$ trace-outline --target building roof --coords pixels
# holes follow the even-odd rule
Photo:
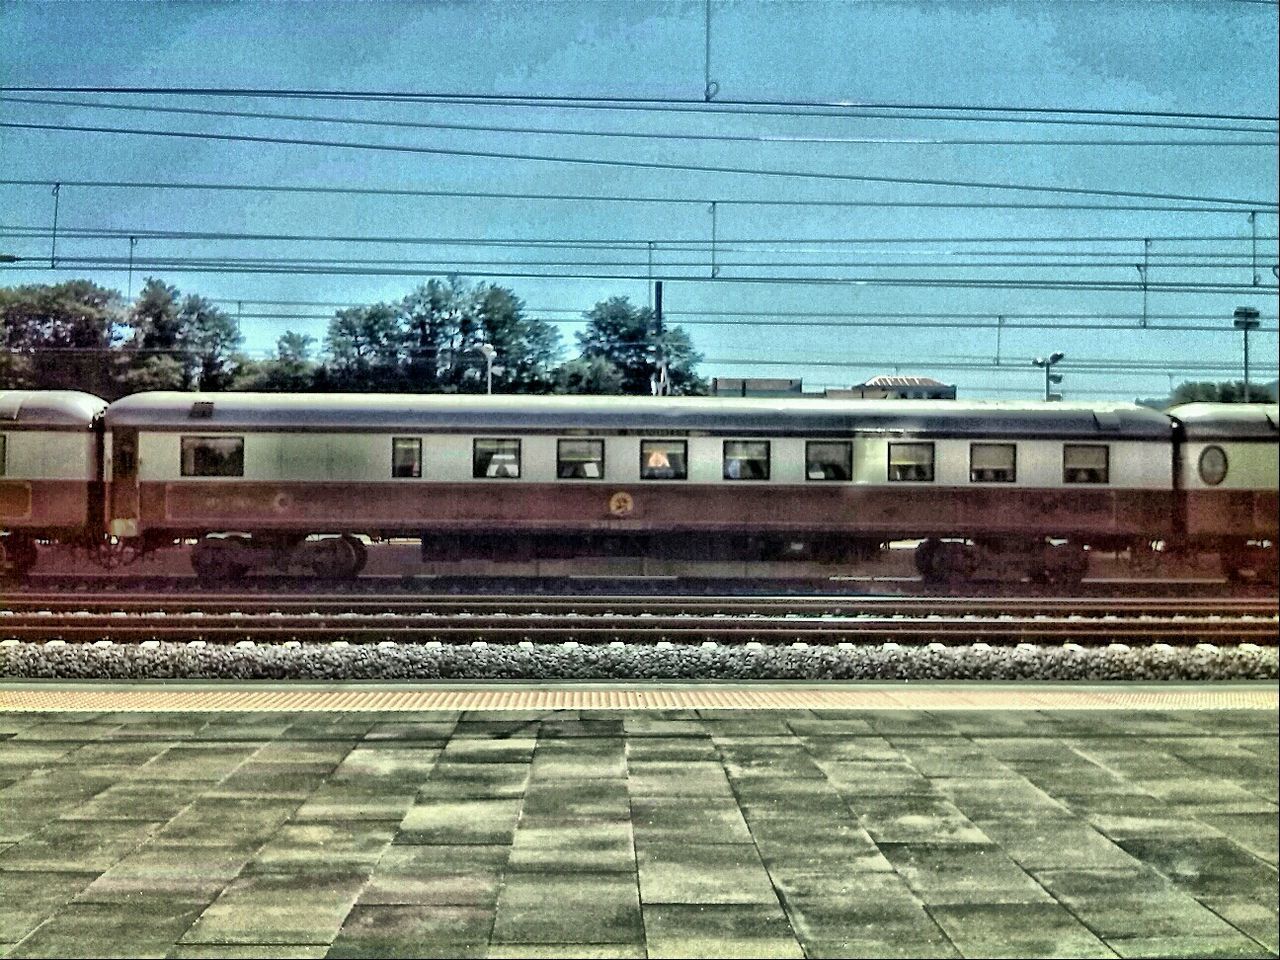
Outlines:
[[[0,430],[16,424],[25,427],[82,427],[87,429],[107,406],[106,402],[90,394],[76,391],[0,390]]]
[[[156,392],[136,394],[113,403],[106,413],[108,427],[126,426],[164,430],[201,431],[260,430],[517,432],[619,431],[688,432],[727,436],[802,433],[829,435],[872,433],[950,436],[1104,437],[1170,438],[1173,423],[1160,412],[1132,404],[1114,403],[969,402],[922,400],[834,400],[819,398],[652,397],[479,395],[194,393]]]
[[[859,386],[868,387],[948,387],[951,386],[929,377],[914,376],[880,375],[870,379]]]

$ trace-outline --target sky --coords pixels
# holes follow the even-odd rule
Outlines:
[[[927,375],[957,385],[961,398],[1016,399],[1042,396],[1044,378],[1031,359],[1061,350],[1064,397],[1081,400],[1162,396],[1182,380],[1239,378],[1243,340],[1230,321],[1238,305],[1261,312],[1251,351],[1254,380],[1276,378],[1278,4],[1267,0],[1043,0],[579,2],[265,3],[44,3],[0,2],[0,123],[147,130],[148,134],[0,126],[0,253],[29,258],[0,266],[0,284],[48,283],[82,276],[135,295],[147,275],[213,299],[240,318],[249,354],[265,356],[286,328],[321,338],[336,306],[398,300],[426,279],[454,273],[511,287],[534,315],[560,323],[569,356],[585,310],[611,295],[649,304],[651,277],[664,280],[666,318],[691,333],[706,376],[803,378],[807,389],[855,384],[878,374]],[[198,88],[463,95],[468,103],[25,90],[20,87]],[[327,141],[312,144],[216,139],[228,136]],[[57,267],[49,267],[57,182]],[[172,110],[275,114],[228,117]]]

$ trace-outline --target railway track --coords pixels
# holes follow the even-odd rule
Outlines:
[[[592,576],[371,575],[344,582],[325,582],[309,576],[261,575],[223,586],[203,586],[192,576],[152,575],[130,569],[128,574],[40,574],[22,583],[0,581],[0,604],[25,598],[62,595],[86,597],[102,594],[145,597],[156,594],[210,597],[243,596],[308,598],[330,595],[352,598],[398,596],[414,598],[484,596],[521,598],[535,595],[553,598],[603,596],[670,597],[771,596],[841,596],[954,597],[979,589],[994,597],[1056,598],[1062,587],[1024,583],[985,582],[955,585],[929,584],[913,576],[750,577]],[[1135,595],[1181,598],[1190,596],[1268,598],[1276,594],[1273,586],[1251,582],[1228,585],[1222,578],[1093,578],[1069,589],[1079,596],[1121,599]]]
[[[1084,645],[1123,642],[1145,643],[1250,642],[1275,645],[1278,626],[1276,599],[1074,598],[734,597],[432,597],[319,595],[303,598],[266,598],[256,594],[187,597],[130,595],[83,597],[25,595],[5,598],[0,614],[0,639],[34,642],[58,639],[70,642],[114,641],[298,642],[514,642],[599,644],[612,642],[829,643],[843,642],[964,643],[1075,642]]]

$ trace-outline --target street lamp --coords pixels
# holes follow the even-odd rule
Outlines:
[[[477,349],[485,357],[486,363],[486,383],[487,385],[486,394],[492,394],[493,378],[493,362],[496,356],[496,349],[490,344],[486,343],[480,345]]]
[[[1051,384],[1062,383],[1062,375],[1051,373],[1052,367],[1064,359],[1065,354],[1061,352],[1054,352],[1048,358],[1040,357],[1033,360],[1033,366],[1043,367],[1045,371],[1045,402],[1053,398],[1051,391]]]
[[[1235,308],[1233,326],[1243,332],[1244,348],[1244,402],[1250,402],[1249,353],[1249,331],[1258,328],[1260,324],[1259,318],[1260,314],[1257,309],[1242,306]]]

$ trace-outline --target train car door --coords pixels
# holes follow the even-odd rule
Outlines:
[[[112,446],[111,457],[112,469],[110,490],[109,533],[115,536],[136,536],[138,532],[139,506],[138,471],[138,429],[128,427],[115,427],[112,432]]]

